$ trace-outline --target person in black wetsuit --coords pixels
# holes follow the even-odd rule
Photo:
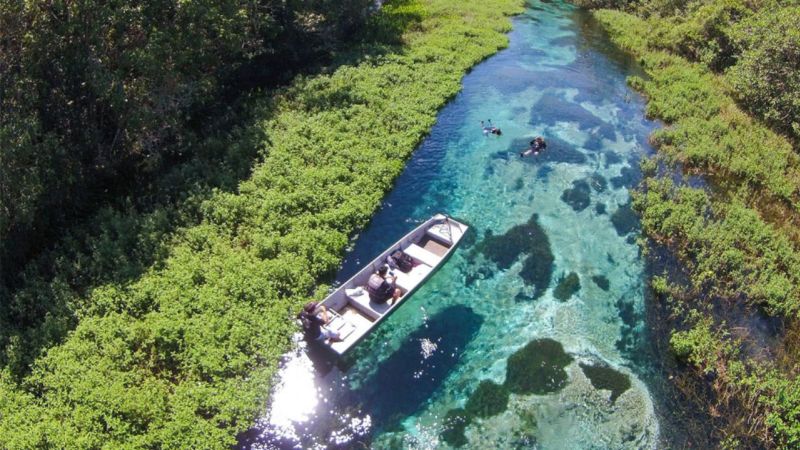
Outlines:
[[[531,147],[520,153],[520,157],[528,156],[531,154],[537,155],[545,150],[547,146],[545,141],[540,135],[530,142],[530,146]]]
[[[494,134],[498,136],[502,135],[502,131],[497,127],[496,127],[492,124],[490,119],[488,119],[488,126],[484,125],[484,121],[480,122],[483,132],[484,136],[488,136],[489,133]]]
[[[398,298],[402,295],[402,290],[395,286],[397,276],[391,276],[387,278],[388,266],[385,265],[380,268],[378,272],[372,274],[369,279],[367,285],[367,290],[371,301],[379,304],[396,302]]]
[[[298,316],[301,321],[306,338],[310,340],[315,340],[324,341],[328,340],[333,341],[340,341],[339,333],[322,326],[329,322],[329,317],[325,306],[320,305],[316,302],[308,302]]]

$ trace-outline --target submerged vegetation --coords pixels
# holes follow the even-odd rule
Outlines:
[[[509,397],[509,393],[504,385],[499,385],[490,380],[483,380],[470,397],[465,407],[466,412],[477,417],[490,417],[501,413],[507,409]]]
[[[553,293],[554,297],[559,300],[564,301],[569,299],[581,289],[580,279],[577,273],[571,272],[566,276],[561,276],[557,285]]]
[[[248,76],[227,63],[252,49],[241,35],[263,19],[240,9],[196,2],[180,3],[195,21],[167,26],[134,16],[143,12],[164,18],[175,17],[145,8],[94,10],[98,15],[114,10],[144,27],[133,35],[140,39],[156,35],[155,41],[126,41],[108,52],[129,56],[118,69],[122,75],[170,64],[197,69],[185,78],[148,79],[138,84],[98,73],[86,91],[111,94],[108,105],[123,108],[109,112],[79,85],[64,86],[64,93],[72,93],[53,103],[76,109],[67,125],[102,143],[97,148],[123,149],[148,163],[162,160],[152,152],[174,139],[181,154],[164,156],[171,164],[154,164],[158,176],[125,194],[127,199],[90,215],[85,223],[72,226],[44,252],[22,267],[2,267],[16,282],[0,287],[0,446],[11,449],[49,447],[228,448],[238,433],[250,426],[263,405],[280,355],[287,349],[296,326],[291,319],[299,304],[322,294],[352,233],[365,225],[410,154],[433,123],[438,109],[458,91],[461,76],[473,65],[507,44],[508,16],[520,7],[518,0],[491,0],[471,5],[453,0],[400,0],[387,2],[372,16],[363,9],[342,12],[344,16],[366,18],[354,41],[330,55],[331,66],[318,75],[297,77],[290,85],[273,93],[246,92],[240,106],[244,112],[226,110],[228,87]],[[24,134],[8,127],[4,117],[0,137],[19,139],[12,148],[25,150],[31,158],[70,154],[71,144],[84,145],[84,135],[67,142],[33,122],[24,124]],[[8,191],[30,214],[12,215],[4,202],[2,229],[4,244],[10,229],[27,224],[51,203],[37,203],[39,190],[19,185],[24,192]],[[315,32],[327,43],[325,20],[338,21],[335,15],[285,13]],[[208,136],[189,135],[182,125],[220,112],[222,125]],[[99,120],[126,119],[131,127],[106,135],[91,126],[77,127],[90,114]],[[45,83],[18,84],[12,100],[18,108],[29,91],[62,95]],[[51,19],[70,28],[68,35],[79,34],[81,24],[62,20],[72,13],[65,4]],[[3,33],[15,27],[13,6],[2,6]],[[203,100],[193,115],[171,101],[196,101],[195,94]],[[61,64],[43,73],[33,69],[30,76],[64,77]],[[97,68],[109,62],[101,55],[77,55]],[[111,22],[97,36],[113,36],[124,31]],[[27,70],[28,60],[3,61],[1,66]],[[188,53],[172,53],[171,33],[179,37],[178,48],[189,45]],[[316,2],[336,12],[352,2]],[[106,163],[89,153],[85,161],[97,170]],[[87,172],[78,178],[53,178],[80,187]],[[65,40],[80,48],[105,48],[94,44]],[[158,86],[176,90],[154,99]],[[294,43],[316,44],[297,33]],[[4,47],[26,44],[12,39],[1,43]],[[60,184],[43,181],[44,189],[58,189]],[[270,64],[251,54],[256,67]],[[74,201],[77,189],[60,192]],[[132,104],[118,93],[136,94]],[[241,34],[217,27],[232,24]],[[274,32],[292,30],[277,23]],[[246,117],[249,125],[231,126]],[[3,162],[12,155],[4,145]],[[186,30],[206,33],[198,39]],[[272,34],[256,36],[270,43]],[[56,55],[60,48],[41,48]]]
[[[619,396],[630,388],[631,384],[629,376],[606,366],[597,366],[580,363],[580,367],[595,389],[603,389],[611,391],[610,399],[613,404]]]
[[[633,208],[641,214],[643,232],[653,241],[673,251],[684,265],[680,273],[667,273],[653,280],[653,287],[666,308],[672,330],[670,344],[675,355],[694,375],[694,381],[682,383],[686,389],[704,384],[711,397],[687,391],[688,396],[699,401],[718,431],[714,439],[728,446],[791,448],[800,446],[800,382],[797,371],[800,348],[797,315],[800,308],[800,194],[800,160],[795,149],[800,137],[800,56],[800,9],[788,2],[696,1],[680,2],[642,1],[624,2],[587,0],[588,6],[619,8],[594,13],[616,43],[638,57],[649,78],[632,77],[628,82],[648,97],[647,114],[667,124],[651,138],[660,153],[642,165],[645,177],[634,197]],[[733,324],[775,318],[783,324],[766,341],[763,332]],[[625,233],[629,213],[616,214],[619,234]],[[683,169],[684,179],[679,181],[672,175],[677,168]],[[702,174],[705,184],[691,178]]]
[[[551,249],[549,240],[544,230],[538,223],[538,218],[535,213],[525,224],[515,226],[502,235],[496,236],[489,234],[472,250],[473,257],[477,252],[483,253],[487,258],[496,263],[499,268],[508,269],[522,255],[523,259],[520,277],[529,285],[534,287],[533,299],[538,298],[543,295],[550,283],[552,275],[554,257]]]
[[[517,394],[546,394],[558,391],[566,384],[568,376],[564,368],[572,362],[573,358],[566,353],[559,342],[546,338],[532,341],[509,357],[507,364],[507,371],[505,384],[510,392]]]

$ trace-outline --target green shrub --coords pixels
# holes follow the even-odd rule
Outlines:
[[[796,141],[800,139],[800,29],[797,25],[800,21],[800,6],[780,8],[767,9],[738,24],[735,29],[734,38],[742,54],[737,64],[730,69],[729,76],[735,94],[746,108],[762,117],[776,128],[792,136]]]
[[[192,181],[156,193],[181,199],[162,215],[153,211],[135,217],[111,211],[97,217],[97,227],[85,229],[83,239],[71,239],[41,261],[47,272],[32,266],[11,301],[2,303],[14,313],[2,318],[2,375],[0,385],[0,446],[7,448],[55,447],[196,448],[230,448],[238,433],[250,427],[264,405],[280,357],[292,344],[290,337],[297,329],[292,318],[300,305],[323,292],[318,287],[334,274],[350,235],[366,224],[408,157],[435,120],[436,111],[457,93],[464,71],[507,44],[508,15],[520,9],[517,1],[492,0],[475,5],[449,0],[388,2],[374,28],[387,24],[403,31],[395,48],[364,42],[370,56],[322,75],[299,78],[274,95],[264,94],[251,98],[253,127],[228,135],[233,142],[211,142],[204,152],[225,151],[223,167],[191,162],[185,169]],[[215,191],[200,182],[204,176],[221,177]],[[236,177],[253,165],[257,161],[248,180],[237,184]],[[187,174],[176,173],[173,182]],[[329,2],[333,9],[344,3]]]

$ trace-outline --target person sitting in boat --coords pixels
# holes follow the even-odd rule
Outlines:
[[[499,136],[503,133],[502,132],[499,128],[496,127],[492,124],[490,119],[488,119],[488,125],[484,125],[484,121],[480,121],[484,136],[488,136],[489,133],[494,134]]]
[[[543,137],[539,136],[530,142],[530,147],[524,151],[520,153],[520,157],[528,156],[531,154],[537,155],[545,150],[547,146],[545,141],[544,141]]]
[[[384,265],[377,272],[372,274],[369,279],[367,285],[367,290],[371,301],[380,304],[387,303],[391,305],[394,302],[402,295],[402,290],[396,286],[396,276],[391,275],[387,277],[388,271],[388,266]]]
[[[310,340],[335,342],[341,340],[338,332],[329,329],[323,326],[329,323],[330,319],[326,307],[315,302],[308,302],[298,316],[301,321],[306,338]]]

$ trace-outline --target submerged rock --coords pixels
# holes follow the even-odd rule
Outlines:
[[[579,365],[595,389],[603,389],[612,391],[610,399],[613,404],[619,396],[631,387],[631,382],[629,376],[606,366],[596,366],[580,363]]]
[[[509,393],[506,387],[498,384],[490,380],[483,380],[470,397],[465,408],[467,413],[472,416],[484,418],[493,416],[501,413],[507,409],[509,397]]]
[[[579,276],[574,272],[572,272],[565,277],[561,277],[558,284],[553,293],[554,297],[559,300],[565,301],[572,297],[581,288]]]
[[[573,358],[566,353],[560,343],[554,340],[546,338],[532,341],[509,357],[507,363],[507,371],[505,385],[510,392],[518,394],[546,394],[558,391],[566,384],[568,376],[564,368],[572,362]]]
[[[527,223],[515,226],[502,235],[495,236],[488,232],[483,240],[475,246],[473,252],[480,252],[502,269],[508,269],[520,256],[525,255],[520,276],[527,284],[535,287],[533,299],[540,297],[548,287],[551,279],[554,259],[549,240],[543,229],[538,223],[538,217],[535,213]]]
[[[569,205],[577,212],[581,211],[588,207],[591,201],[590,198],[590,192],[591,190],[589,184],[583,180],[578,180],[573,182],[573,187],[563,191],[561,198],[561,200]]]

